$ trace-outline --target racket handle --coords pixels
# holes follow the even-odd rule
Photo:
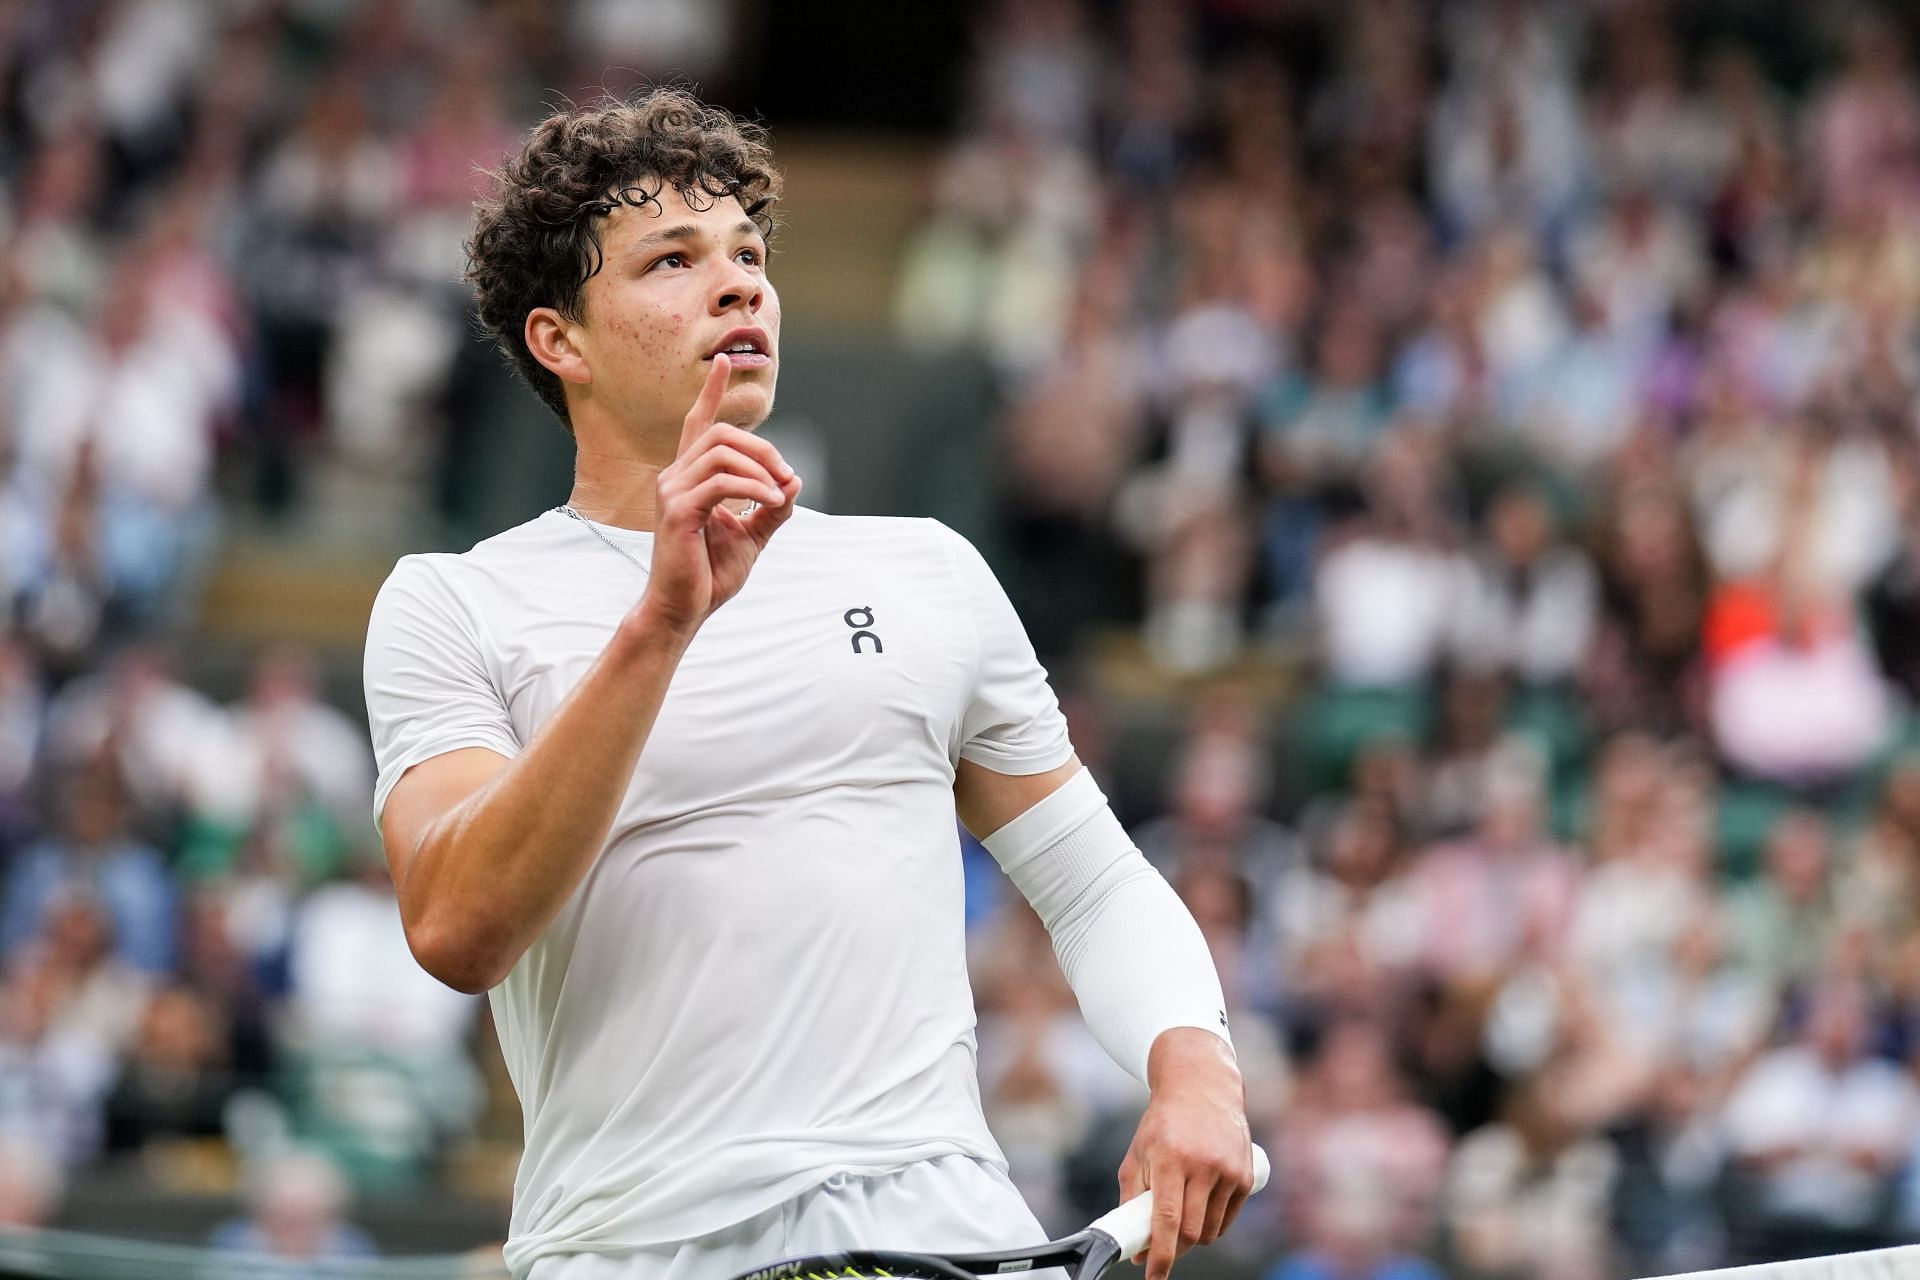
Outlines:
[[[1102,1231],[1118,1243],[1123,1258],[1131,1258],[1145,1249],[1150,1241],[1153,1211],[1153,1193],[1150,1189],[1125,1202],[1090,1225],[1092,1229]],[[1254,1172],[1253,1192],[1257,1193],[1265,1187],[1270,1177],[1271,1167],[1268,1156],[1257,1143],[1251,1149]]]

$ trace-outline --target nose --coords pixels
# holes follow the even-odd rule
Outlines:
[[[765,287],[763,278],[747,268],[735,257],[726,261],[715,284],[710,302],[711,312],[717,315],[743,306],[748,312],[756,312],[761,308]]]

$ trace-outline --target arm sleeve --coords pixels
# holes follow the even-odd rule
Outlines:
[[[420,556],[403,558],[380,591],[372,611],[364,657],[364,690],[377,769],[374,799],[376,823],[395,784],[415,764],[456,749],[481,746],[512,757],[521,747],[502,696],[489,673],[479,632],[461,598],[430,560]]]
[[[1201,1027],[1231,1044],[1221,984],[1204,937],[1186,906],[1128,838],[1089,771],[1082,769],[1054,792],[982,842],[1041,917],[1091,1032],[1113,1060],[1145,1083],[1151,1045],[1162,1032],[1177,1027]]]
[[[975,633],[977,658],[973,689],[961,719],[958,756],[1004,775],[1028,775],[1059,767],[1072,756],[1072,748],[1058,702],[1019,618],[989,566],[969,541],[935,521],[950,566],[958,580],[959,598]]]

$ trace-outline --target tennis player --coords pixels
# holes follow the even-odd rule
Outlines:
[[[1071,746],[1054,696],[1004,592],[971,544],[933,520],[831,516],[798,506],[802,480],[754,429],[770,414],[779,364],[780,304],[767,272],[769,216],[782,184],[761,131],[680,91],[554,114],[534,129],[479,216],[468,254],[482,322],[575,437],[578,466],[570,503],[458,553],[403,557],[374,605],[365,655],[365,689],[379,769],[375,805],[413,953],[442,982],[488,996],[525,1121],[507,1261],[515,1276],[544,1280],[713,1280],[786,1255],[829,1248],[989,1249],[1043,1240],[981,1116],[955,810],[1043,917],[1092,1031],[1116,1061],[1151,1086],[1151,1102],[1120,1172],[1123,1192],[1156,1191],[1148,1274],[1160,1280],[1186,1246],[1215,1240],[1253,1184],[1244,1103],[1215,972],[1195,921],[1131,844]]]

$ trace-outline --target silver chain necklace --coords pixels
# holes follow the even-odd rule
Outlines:
[[[630,562],[650,579],[650,569],[626,549],[611,539],[594,523],[569,505],[564,504],[551,509],[557,513],[563,514],[585,526],[597,538],[605,545]]]

